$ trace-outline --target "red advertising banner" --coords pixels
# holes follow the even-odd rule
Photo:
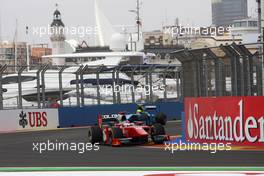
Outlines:
[[[264,146],[264,97],[214,97],[210,98],[185,98],[185,109],[186,131],[186,140],[192,142],[209,143],[213,142],[218,143],[229,143],[238,145],[253,146]]]

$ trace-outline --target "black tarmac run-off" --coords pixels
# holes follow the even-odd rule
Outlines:
[[[120,147],[100,146],[100,151],[87,151],[83,154],[79,154],[75,151],[67,151],[63,152],[47,151],[41,154],[36,151],[33,151],[33,142],[39,142],[56,141],[71,143],[71,142],[80,143],[87,142],[87,128],[78,128],[76,129],[63,129],[52,131],[33,132],[5,134],[0,134],[0,167],[67,167],[74,166],[88,167],[101,166],[111,166],[115,167],[122,166],[264,166],[264,151],[223,151],[212,154],[208,151],[176,151],[172,154],[164,148],[155,148],[143,146],[128,146]],[[179,122],[171,122],[166,125],[167,133],[171,135],[180,135],[181,131]]]

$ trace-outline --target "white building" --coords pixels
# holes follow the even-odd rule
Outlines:
[[[258,30],[258,23],[257,19],[251,18],[246,18],[248,19],[236,20],[234,21],[231,30],[231,35],[234,36],[241,36],[242,40],[242,43],[256,43],[258,40],[258,35],[259,37]]]
[[[60,10],[56,9],[53,15],[53,21],[51,25],[51,28],[52,34],[50,38],[50,39],[52,43],[52,53],[53,55],[58,54],[64,54],[65,52],[65,40],[66,38],[64,32],[64,27],[65,27],[63,22],[62,22]],[[55,65],[64,65],[65,63],[65,59],[57,58],[53,58],[52,60],[52,64]]]

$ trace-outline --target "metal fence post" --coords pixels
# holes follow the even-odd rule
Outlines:
[[[121,104],[121,97],[120,90],[121,92],[120,88],[121,90],[120,85],[120,77],[119,79],[120,68],[118,68],[116,74],[116,86],[120,87],[119,88],[119,90],[117,92],[117,103],[120,104]]]
[[[38,107],[40,110],[41,106],[41,100],[40,85],[40,72],[42,71],[43,67],[41,66],[36,73],[37,81],[36,79],[37,83],[37,99]]]
[[[0,66],[0,110],[3,110],[4,106],[3,108],[3,93],[2,80],[3,72],[6,70],[7,66],[8,65],[3,65],[5,66]]]
[[[116,96],[115,89],[116,81],[115,76],[116,70],[115,68],[112,72],[112,80],[113,80],[112,84],[112,88],[113,100],[113,104],[117,103],[116,102]]]
[[[220,44],[220,49],[226,53],[229,58],[231,66],[231,86],[232,84],[231,95],[234,96],[239,96],[241,92],[239,89],[238,89],[241,84],[239,84],[241,80],[240,79],[240,74],[241,73],[237,74],[240,68],[239,56],[230,46],[226,45],[227,46],[221,45]]]
[[[23,66],[19,68],[18,73],[18,109],[22,109],[23,108],[22,95],[22,81],[21,76],[23,72],[27,67]]]
[[[60,105],[63,106],[63,90],[62,79],[62,75],[63,71],[67,68],[66,66],[62,66],[59,71],[59,93],[60,101]]]
[[[84,95],[84,81],[83,76],[85,72],[88,68],[87,64],[81,71],[80,74],[81,89],[81,105],[82,107],[85,106]]]
[[[163,72],[163,82],[162,80],[164,87],[165,85],[164,89],[163,96],[165,100],[166,102],[168,97],[167,98],[167,93],[168,89],[167,91],[168,88],[166,78],[167,74],[166,76],[167,71],[170,69],[170,66],[166,67],[166,68]],[[175,75],[174,75],[176,79],[176,83],[177,85],[177,80],[176,76],[177,76],[175,72]],[[176,91],[177,91],[176,93],[178,94],[178,93],[178,87]]]
[[[223,74],[221,74],[221,70],[223,73],[222,64],[220,61],[216,61],[215,66],[215,80],[216,88],[215,86],[216,94],[215,96],[223,96],[223,91],[224,93],[223,86],[224,82],[223,81]]]
[[[41,80],[42,84],[41,82],[42,88],[42,108],[45,108],[46,107],[46,103],[45,90],[46,87],[45,82],[45,74],[49,67],[48,65],[45,65],[41,73]]]
[[[237,96],[238,96],[238,86],[237,81],[238,83],[237,73],[237,69],[236,58],[234,58],[235,60],[233,66],[234,64],[234,84],[231,85],[234,85],[234,92],[235,90],[234,95]],[[231,68],[233,71],[232,67]],[[233,80],[232,81],[233,83]]]
[[[100,70],[101,69],[97,70],[96,74],[97,88],[97,104],[100,105],[101,103],[100,87]]]
[[[166,72],[164,72],[163,75],[163,85],[165,86],[164,89],[163,95],[166,102],[167,100],[167,89],[166,76]]]
[[[237,45],[236,43],[232,43],[232,47],[241,55],[242,59],[243,60],[241,64],[243,65],[242,69],[241,74],[243,77],[243,81],[242,86],[244,95],[250,96],[254,94],[252,93],[253,87],[253,56],[251,52],[244,46],[246,45]]]
[[[135,80],[134,76],[136,69],[137,71],[137,66],[134,66],[134,67],[131,72],[131,78],[132,90],[131,91],[132,103],[136,103],[135,96]]]
[[[224,64],[221,60],[211,49],[207,48],[204,54],[205,54],[213,61],[214,65],[213,67],[212,67],[214,71],[214,75],[215,79],[214,78],[215,88],[215,92],[216,93],[212,94],[212,86],[211,82],[212,80],[210,75],[210,82],[209,80],[210,88],[210,96],[215,95],[213,96],[222,96],[223,94],[223,85],[225,81],[223,79],[223,70],[222,65]]]
[[[247,84],[248,88],[247,93],[248,96],[252,96],[253,94],[252,95],[252,91],[253,85],[252,87],[253,83],[253,77],[252,79],[253,75],[252,71],[253,73],[252,64],[252,60],[251,56],[248,56],[247,63],[248,67],[247,76],[246,74],[247,78]]]
[[[181,95],[180,82],[180,74],[178,70],[176,73],[177,80],[176,81],[177,97],[179,99]]]
[[[227,70],[230,70],[226,68],[227,66],[223,64],[222,65],[222,72],[221,76],[222,80],[221,78],[222,82],[221,84],[222,90],[222,95],[220,96],[226,96],[227,94],[226,78],[227,76]]]
[[[200,65],[197,59],[193,59],[193,64],[192,68],[194,69],[193,72],[193,84],[194,82],[193,87],[194,85],[193,89],[193,93],[194,97],[198,97],[201,96],[201,85],[200,81],[201,73],[200,69],[201,71]]]
[[[150,66],[152,67],[149,69],[149,89],[150,95],[149,95],[150,97],[149,100],[151,104],[153,101],[153,88],[152,90],[153,86],[152,72],[154,68],[155,67]]]
[[[262,96],[263,94],[263,75],[262,71],[263,72],[262,68],[261,59],[262,59],[259,54],[254,56],[254,60],[256,67],[256,79],[257,79],[256,83],[257,91],[256,89],[257,96]]]
[[[180,90],[181,94],[180,98],[184,98],[185,94],[184,90],[185,90],[184,84],[185,86],[184,81],[184,72],[182,68],[181,67],[180,76],[180,86],[181,92]]]
[[[145,91],[149,91],[147,88],[147,87],[149,84],[149,77],[148,72],[145,72]],[[148,96],[145,92],[146,97],[146,101],[147,103],[151,100],[148,99],[150,99],[149,94]]]
[[[80,94],[79,81],[79,77],[81,70],[82,72],[83,66],[80,66],[78,70],[77,70],[75,74],[76,74],[76,93],[77,107],[80,107]]]
[[[246,62],[245,57],[244,59],[241,55],[238,59],[238,60],[240,64],[241,69],[240,70],[241,77],[239,78],[241,78],[241,82],[239,86],[241,87],[240,89],[241,93],[240,94],[241,96],[245,96],[246,87],[245,86],[245,79],[246,79],[244,75],[244,74],[248,74],[245,72],[247,72],[245,68],[246,68],[245,60]]]
[[[203,66],[204,80],[204,85],[201,87],[203,87],[205,92],[204,93],[205,97],[208,97],[208,72],[209,74],[208,70],[208,66],[206,56],[203,58]]]

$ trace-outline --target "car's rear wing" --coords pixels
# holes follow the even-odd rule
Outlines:
[[[118,114],[114,114],[108,115],[99,114],[98,117],[98,123],[99,127],[102,127],[103,124],[108,124],[110,125],[114,123],[118,123],[119,122],[118,118],[119,116]]]
[[[147,105],[143,107],[145,108],[143,109],[148,110],[157,110],[157,106],[153,105]]]

